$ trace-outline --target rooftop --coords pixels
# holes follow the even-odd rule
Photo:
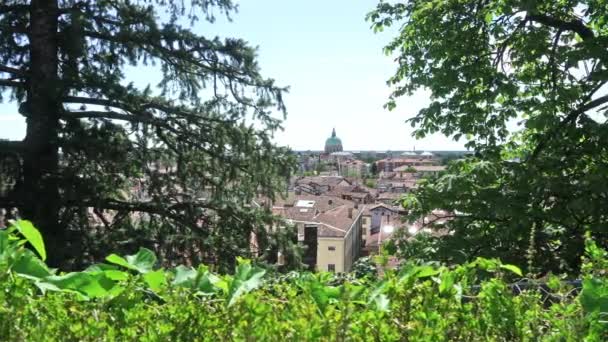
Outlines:
[[[343,177],[337,176],[314,176],[312,177],[303,177],[296,180],[296,184],[309,184],[313,183],[322,186],[336,186],[344,181],[351,183]]]
[[[365,210],[365,206],[355,207],[354,203],[334,197],[326,196],[302,195],[291,194],[286,198],[275,201],[271,211],[275,214],[281,216],[296,223],[313,224],[318,224],[318,228],[317,232],[319,237],[344,237],[348,232],[359,215]]]
[[[407,169],[412,168],[419,172],[435,172],[444,171],[447,167],[443,165],[421,165],[419,166],[401,166],[394,169],[394,171],[399,172],[409,171]]]

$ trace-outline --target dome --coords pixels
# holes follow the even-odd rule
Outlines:
[[[325,145],[325,153],[328,153],[339,152],[343,151],[342,142],[336,135],[335,128],[334,128],[332,132],[332,133],[331,137],[326,140]]]

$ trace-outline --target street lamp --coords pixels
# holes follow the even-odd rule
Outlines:
[[[378,234],[378,248],[380,252],[381,238],[382,232],[386,233],[387,234],[391,234],[394,230],[394,226],[390,225],[384,225],[386,226],[382,226]]]
[[[382,272],[384,269],[388,264],[388,258],[382,254],[382,243],[381,238],[382,232],[386,233],[387,234],[391,234],[394,230],[394,226],[390,225],[386,225],[381,227],[380,231],[378,233],[378,253],[379,261],[378,261],[382,268]]]
[[[408,232],[412,235],[416,234],[417,230],[415,226],[411,225],[408,229]]]

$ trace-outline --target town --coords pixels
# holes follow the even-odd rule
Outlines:
[[[0,341],[608,341],[608,0],[370,0],[366,1],[116,0],[0,0]]]
[[[399,202],[404,195],[414,190],[422,179],[438,176],[446,167],[443,160],[433,152],[399,151],[346,151],[334,128],[326,141],[322,151],[295,152],[298,159],[298,173],[291,178],[288,188],[275,202],[261,200],[262,204],[297,229],[298,243],[305,247],[303,261],[311,271],[349,272],[356,260],[360,257],[379,253],[382,244],[398,232],[407,232],[411,237],[421,231],[437,234],[437,230],[428,229],[425,224],[432,221],[434,225],[442,224],[448,215],[439,209],[433,212],[431,217],[418,218],[412,222],[407,221],[407,211]],[[451,156],[464,155],[464,152],[450,152]],[[278,264],[283,262],[279,257]]]

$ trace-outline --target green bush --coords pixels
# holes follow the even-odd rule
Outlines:
[[[63,273],[47,268],[43,261],[46,255],[42,237],[28,221],[17,221],[7,231],[0,231],[0,339],[8,341],[51,341],[55,340],[112,341],[201,341],[308,341],[312,340],[333,341],[452,341],[456,340],[491,341],[521,340],[574,341],[600,341],[608,338],[608,283],[606,279],[606,252],[588,242],[582,292],[576,296],[569,286],[556,277],[550,277],[547,283],[551,290],[550,298],[536,287],[516,295],[505,281],[522,275],[517,267],[481,258],[472,263],[450,268],[438,266],[408,264],[395,271],[387,271],[381,279],[346,277],[336,278],[332,274],[292,273],[265,278],[265,270],[241,259],[232,275],[216,275],[203,266],[193,268],[181,266],[171,270],[156,269],[157,259],[150,250],[140,249],[134,256],[109,255],[104,264],[94,265],[81,272]],[[32,249],[23,247],[29,243]]]

